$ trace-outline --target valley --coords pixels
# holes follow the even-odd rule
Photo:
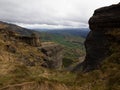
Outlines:
[[[120,3],[116,4],[109,6],[100,8],[95,10],[93,16],[89,20],[89,26],[90,30],[85,28],[80,30],[79,29],[49,30],[31,30],[21,27],[17,25],[1,21],[0,22],[0,90],[119,90],[120,88]]]
[[[85,55],[85,51],[84,42],[86,37],[89,32],[89,30],[87,29],[72,29],[74,30],[70,29],[64,30],[60,29],[62,30],[44,30],[42,31],[38,30],[40,33],[40,35],[42,42],[54,42],[64,46],[64,52],[63,63],[63,67],[67,67],[73,64],[84,60]]]

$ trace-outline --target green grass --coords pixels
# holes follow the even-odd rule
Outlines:
[[[48,34],[48,33],[43,33],[43,32],[41,33],[41,38],[44,43],[44,41],[52,41],[63,45],[70,48],[84,48],[84,44],[83,45],[85,38],[83,38],[79,36],[72,36],[72,35],[71,36],[70,35],[67,37],[67,34],[66,37],[62,35],[59,34]],[[80,43],[75,43],[70,41],[76,41]],[[81,43],[81,44],[78,44]],[[67,37],[67,38],[66,38]]]

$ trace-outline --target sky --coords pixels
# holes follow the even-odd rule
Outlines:
[[[43,28],[47,29],[60,28],[84,28],[88,27],[88,22],[89,18],[93,15],[95,9],[102,7],[111,5],[112,4],[116,4],[120,2],[120,0],[0,0],[0,21],[3,21],[13,23],[23,27],[34,29],[33,28],[39,29]]]

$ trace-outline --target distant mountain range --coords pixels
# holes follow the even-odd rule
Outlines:
[[[57,35],[67,36],[65,35],[69,36],[67,35],[76,36],[80,36],[84,38],[86,38],[86,37],[90,30],[87,28],[79,28],[75,29],[55,29],[51,30],[47,29],[44,30],[38,29],[36,31],[49,33],[50,34],[57,34],[55,35],[59,34]]]
[[[57,35],[58,34],[63,36],[67,36],[65,35],[69,36],[67,35],[74,36],[80,36],[85,38],[90,30],[87,28],[76,28],[62,29],[34,29],[36,30],[32,29],[33,30],[29,29],[28,29],[18,26],[14,24],[4,22],[0,21],[0,25],[5,25],[5,29],[6,29],[18,32],[19,33],[22,35],[31,35],[31,33],[35,32],[39,34],[39,35],[43,32],[45,32],[51,34],[56,34]]]

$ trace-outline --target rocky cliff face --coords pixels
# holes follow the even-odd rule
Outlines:
[[[45,56],[44,57],[44,61],[46,61],[46,63],[43,63],[42,66],[53,69],[61,69],[62,68],[62,64],[63,52],[63,47],[61,45],[53,43],[51,43],[47,42],[49,43],[44,43],[41,45],[43,46],[38,49],[43,52]]]
[[[15,57],[20,61],[22,61],[25,65],[30,66],[37,66],[35,65],[42,66],[48,68],[56,69],[60,69],[62,65],[62,60],[63,50],[62,46],[54,43],[50,43],[46,42],[46,44],[41,42],[39,38],[39,32],[37,35],[35,31],[31,32],[31,30],[27,31],[28,32],[30,31],[29,35],[21,35],[21,33],[19,33],[19,30],[23,30],[21,31],[25,32],[23,31],[28,29],[25,29],[16,25],[10,24],[4,22],[0,22],[0,38],[1,40],[0,45],[3,45],[1,46],[0,46],[1,48],[5,48],[5,50],[2,50],[6,52],[6,51],[15,55],[16,55]]]
[[[38,35],[34,33],[32,33],[31,36],[24,36],[18,35],[20,36],[15,36],[16,39],[19,40],[23,42],[25,42],[30,45],[33,46],[37,47],[41,46],[41,42]]]
[[[89,26],[91,30],[87,37],[85,42],[86,52],[86,57],[83,63],[79,65],[76,67],[77,69],[81,67],[82,65],[82,69],[85,71],[89,71],[100,67],[100,65],[104,59],[109,57],[113,54],[114,54],[116,50],[114,49],[118,48],[119,50],[120,42],[120,2],[119,4],[106,7],[105,7],[95,10],[94,15],[90,18],[89,22]]]

